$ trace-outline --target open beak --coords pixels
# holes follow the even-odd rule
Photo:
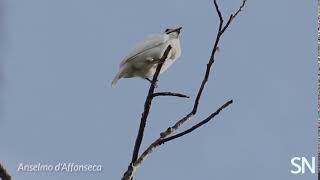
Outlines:
[[[173,29],[167,33],[176,32],[179,34],[181,29],[182,29],[182,27],[178,27],[180,28]]]

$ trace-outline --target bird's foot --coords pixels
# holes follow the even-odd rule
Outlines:
[[[151,80],[148,78],[143,78],[146,80],[152,84],[152,80]],[[159,87],[158,86],[157,84],[158,80],[156,80],[155,84],[155,88]]]

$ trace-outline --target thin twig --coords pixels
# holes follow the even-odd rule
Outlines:
[[[220,10],[216,0],[212,1],[214,2],[214,5],[217,13],[219,17],[220,22],[224,23],[223,22],[223,19],[222,14]]]
[[[163,64],[167,58],[168,55],[173,46],[169,45],[165,51],[158,64],[154,75],[153,76],[146,100],[144,106],[144,111],[143,111],[140,123],[139,129],[135,143],[133,153],[131,162],[128,167],[128,170],[132,168],[132,164],[136,161],[138,157],[139,151],[143,138],[144,134],[144,130],[146,125],[147,118],[149,114],[149,110],[150,111],[153,98],[154,91],[156,87],[156,83],[161,69]]]
[[[11,177],[2,164],[0,162],[0,179],[3,180],[11,180]]]
[[[156,92],[158,93],[154,93],[153,96],[153,97],[162,96],[173,96],[185,98],[191,98],[188,96],[180,93],[166,92]]]
[[[233,16],[233,19],[241,12],[247,1],[248,0],[243,0],[242,4],[238,10]]]
[[[233,103],[233,100],[230,100],[224,104],[218,109],[213,113],[205,119],[188,129],[182,132],[172,136],[165,138],[158,142],[159,144],[163,144],[169,141],[171,141],[175,139],[183,136],[189,133],[190,133],[203,125],[207,123],[211,120],[217,115],[224,109],[229,106],[229,105]]]

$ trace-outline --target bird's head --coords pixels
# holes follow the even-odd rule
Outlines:
[[[180,32],[182,28],[183,27],[178,27],[180,28],[172,29],[166,29],[165,32],[167,34],[170,36],[177,38],[179,37]]]

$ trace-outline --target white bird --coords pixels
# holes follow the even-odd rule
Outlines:
[[[114,87],[118,80],[122,78],[140,77],[146,79],[150,82],[156,70],[157,65],[160,59],[163,55],[168,46],[171,45],[172,49],[170,51],[166,60],[161,69],[160,73],[164,72],[180,57],[181,53],[180,42],[179,38],[180,30],[183,28],[181,27],[174,29],[166,29],[164,33],[151,35],[146,38],[142,43],[138,45],[124,58],[120,64],[120,68],[119,71],[114,78],[112,82],[112,87]]]

